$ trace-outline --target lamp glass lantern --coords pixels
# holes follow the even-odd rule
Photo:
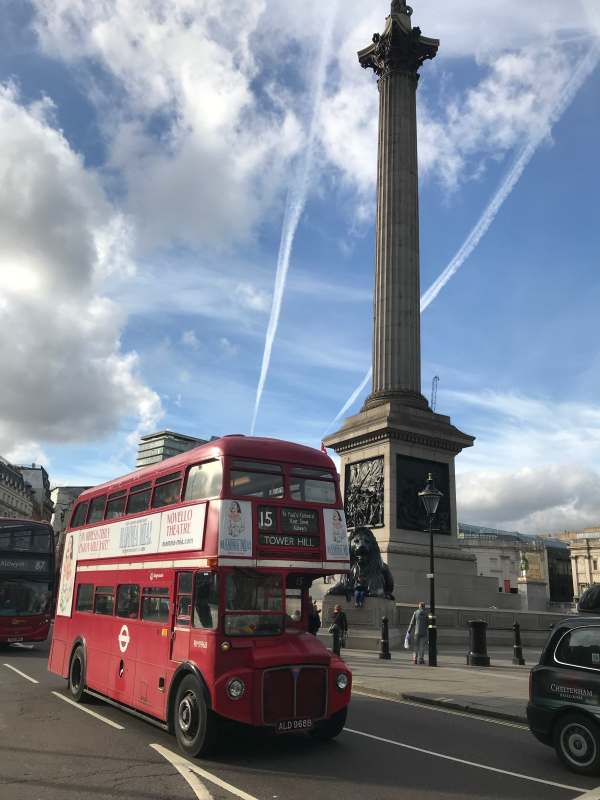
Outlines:
[[[439,503],[443,495],[444,494],[435,487],[434,481],[431,473],[429,472],[425,488],[421,491],[418,494],[423,504],[428,517],[432,517],[436,514]]]

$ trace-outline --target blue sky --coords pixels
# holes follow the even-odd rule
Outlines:
[[[255,432],[316,445],[362,380],[370,364],[377,115],[377,82],[357,63],[356,52],[384,27],[387,0],[288,3],[281,0],[112,0],[96,5],[80,0],[5,0],[0,35],[0,349],[3,383],[0,395],[0,454],[12,460],[44,462],[54,484],[96,484],[132,467],[138,435],[165,427],[198,436],[250,432],[256,407]],[[600,436],[598,316],[600,66],[600,12],[593,0],[565,4],[559,0],[529,0],[525,8],[499,0],[458,0],[451,4],[419,0],[413,18],[425,34],[442,39],[438,58],[424,66],[418,92],[422,292],[442,274],[483,216],[485,234],[422,315],[423,393],[429,398],[433,375],[440,376],[437,409],[478,440],[456,460],[459,515],[464,521],[537,531],[600,524]],[[264,355],[286,208],[299,218],[294,234],[269,363]],[[526,157],[500,206],[485,214],[525,147]],[[265,388],[256,404],[262,364]],[[359,410],[367,388],[347,412]]]

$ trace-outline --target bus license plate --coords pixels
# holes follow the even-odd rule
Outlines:
[[[291,719],[289,720],[283,720],[277,723],[275,730],[277,734],[307,732],[313,727],[313,723],[312,719]]]
[[[7,640],[8,643],[16,643],[23,642],[24,637],[20,636],[16,636],[18,637],[8,637]]]

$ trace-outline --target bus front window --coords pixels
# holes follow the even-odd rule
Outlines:
[[[283,601],[283,579],[281,575],[263,574],[250,570],[239,569],[231,572],[226,576],[225,595],[225,621],[224,626],[225,634],[231,636],[258,636],[277,635],[283,632],[284,624]]]
[[[24,615],[22,616],[45,614],[50,612],[51,599],[52,595],[50,586],[47,582],[24,580],[8,580],[0,580],[0,616]]]

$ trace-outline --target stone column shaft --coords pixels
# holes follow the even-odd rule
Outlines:
[[[410,404],[421,397],[420,352],[419,218],[416,113],[417,74],[402,70],[394,70],[382,76],[379,81],[380,98],[375,291],[374,300],[373,379],[372,401],[392,395],[405,395]]]

